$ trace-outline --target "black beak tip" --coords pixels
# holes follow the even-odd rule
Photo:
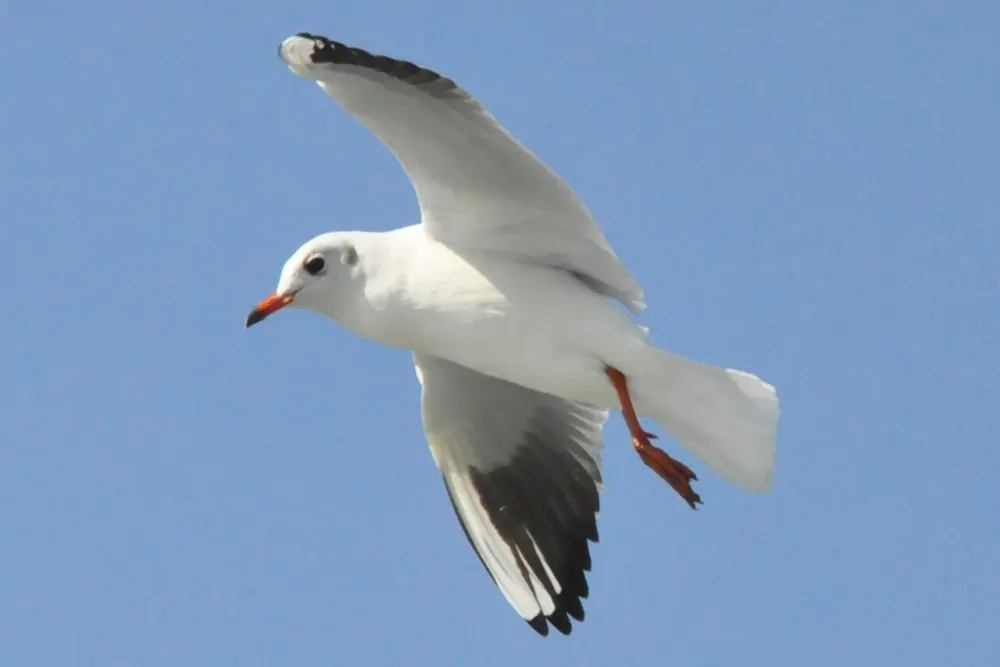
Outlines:
[[[266,313],[260,310],[254,309],[247,317],[245,323],[245,328],[249,328],[255,324],[259,323],[267,317]]]

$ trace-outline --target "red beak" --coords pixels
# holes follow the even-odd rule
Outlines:
[[[288,294],[281,296],[273,292],[272,294],[260,302],[251,312],[247,317],[245,325],[247,328],[261,321],[291,303],[294,297],[294,293]]]

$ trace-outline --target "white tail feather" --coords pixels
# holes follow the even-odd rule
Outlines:
[[[668,433],[730,482],[752,492],[763,492],[771,489],[776,447],[776,433],[780,410],[775,388],[750,373],[697,362],[648,345],[642,359],[643,367],[630,377],[630,387],[637,411],[642,415],[656,420]]]

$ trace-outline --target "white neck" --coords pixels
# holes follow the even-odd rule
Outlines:
[[[337,303],[336,311],[323,313],[358,335],[392,347],[408,348],[407,343],[399,336],[405,329],[399,320],[406,315],[406,281],[410,266],[414,262],[413,245],[406,240],[413,234],[424,234],[419,224],[386,232],[352,232],[351,239],[358,251],[360,275],[343,300]]]

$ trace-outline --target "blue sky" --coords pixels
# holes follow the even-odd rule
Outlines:
[[[0,241],[8,283],[1,334],[4,398],[0,410],[0,664],[21,667],[139,665],[590,665],[793,666],[986,664],[996,654],[995,623],[1000,614],[1000,534],[996,522],[1000,380],[1000,129],[998,6],[987,2],[688,3],[438,2],[65,2],[16,0],[0,6],[3,135],[0,156]],[[388,151],[317,89],[290,73],[275,53],[281,39],[302,29],[421,63],[454,77],[579,191],[648,293],[647,323],[662,346],[705,361],[748,369],[777,384],[783,403],[775,490],[757,497],[729,486],[669,440],[660,441],[700,473],[704,509],[694,514],[635,456],[619,416],[606,428],[606,481],[587,619],[570,638],[539,639],[510,609],[466,544],[422,436],[417,382],[407,353],[378,348],[307,312],[287,312],[248,332],[242,326],[247,310],[274,287],[283,260],[311,235],[334,228],[386,229],[415,221],[412,190]]]

